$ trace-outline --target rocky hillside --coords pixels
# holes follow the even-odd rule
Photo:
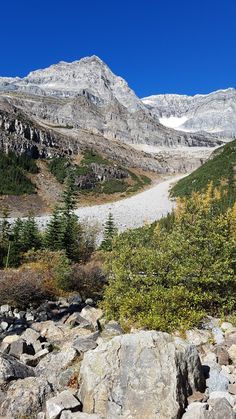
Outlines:
[[[204,132],[213,134],[223,138],[232,139],[236,134],[236,91],[233,87],[225,90],[221,90],[204,95],[199,94],[194,96],[179,95],[175,94],[157,95],[144,98],[143,102],[154,116],[155,115],[164,126],[170,127],[187,132]]]
[[[0,307],[0,351],[0,416],[15,419],[26,417],[41,419],[100,419],[137,418],[188,419],[213,419],[220,418],[235,419],[236,391],[236,330],[231,323],[221,322],[217,319],[208,318],[201,329],[187,330],[185,339],[156,331],[142,331],[125,334],[120,325],[116,321],[104,322],[101,310],[95,307],[91,299],[83,301],[78,294],[68,299],[63,298],[54,302],[47,302],[35,309],[29,308],[23,312],[6,304]]]
[[[209,182],[212,182],[213,186],[224,189],[227,185],[227,201],[229,205],[233,205],[236,197],[235,171],[236,165],[236,139],[228,144],[214,151],[210,159],[188,176],[180,180],[172,189],[172,194],[175,196],[190,196],[194,192],[201,192],[207,189]]]

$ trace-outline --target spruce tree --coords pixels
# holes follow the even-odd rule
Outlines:
[[[38,226],[36,222],[34,217],[30,216],[29,215],[28,219],[23,222],[22,229],[22,243],[23,251],[26,252],[29,250],[34,248],[36,250],[40,248],[42,244],[42,241]]]
[[[0,228],[0,267],[4,267],[5,266],[6,258],[8,253],[9,245],[10,245],[9,240],[11,230],[11,226],[8,220],[9,214],[8,208],[5,207],[1,209]]]
[[[23,250],[24,246],[22,234],[23,230],[24,222],[20,219],[18,218],[14,223],[12,227],[12,242],[9,257],[9,265],[17,267],[20,263],[21,257]]]
[[[45,236],[45,246],[51,250],[54,251],[62,250],[64,246],[64,218],[59,207],[55,207],[55,208],[46,229]]]
[[[103,240],[101,244],[101,249],[107,251],[111,251],[112,249],[112,242],[114,237],[117,233],[117,229],[115,224],[114,221],[112,213],[109,213],[108,218],[105,224],[104,232],[104,236]]]

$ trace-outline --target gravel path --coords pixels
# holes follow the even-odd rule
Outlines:
[[[126,229],[139,227],[147,222],[149,223],[159,219],[170,211],[174,207],[174,202],[169,199],[169,191],[170,185],[182,177],[183,176],[172,176],[148,189],[134,196],[112,203],[110,203],[88,207],[81,207],[74,212],[79,216],[80,221],[95,224],[97,224],[100,229],[108,217],[109,212],[111,212],[119,231],[123,231]],[[44,227],[45,224],[49,219],[48,215],[47,217],[38,217],[37,219],[40,226]]]

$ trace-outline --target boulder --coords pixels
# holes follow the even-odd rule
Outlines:
[[[212,337],[212,335],[210,331],[206,330],[191,329],[186,331],[186,340],[190,343],[197,346],[204,344],[206,344]]]
[[[99,332],[95,332],[85,336],[80,336],[77,338],[75,340],[72,344],[72,347],[76,349],[78,352],[83,353],[89,350],[95,349],[97,346],[97,345],[96,341],[99,336]]]
[[[221,398],[219,399],[215,398],[217,399],[212,399],[209,401],[210,407],[210,419],[236,419],[236,415],[232,408],[231,404],[229,402],[226,398]]]
[[[105,323],[103,330],[101,334],[102,339],[107,340],[120,335],[124,334],[124,331],[118,322],[114,321],[109,321],[106,325]]]
[[[0,354],[0,385],[16,379],[30,377],[34,376],[34,370],[26,365],[19,361],[15,358],[7,354]]]
[[[34,353],[33,347],[31,345],[27,345],[27,344],[23,339],[19,339],[11,344],[9,354],[17,358],[18,359],[20,359],[21,355],[25,353],[26,354],[28,354],[33,355]]]
[[[228,365],[229,363],[229,354],[227,350],[223,345],[220,345],[216,347],[215,351],[217,359],[217,362],[221,365]]]
[[[236,365],[236,344],[233,344],[233,346],[232,344],[228,350],[229,357],[233,364]]]
[[[230,394],[236,395],[236,384],[229,384],[229,386],[228,390]]]
[[[205,383],[199,358],[195,347],[180,339],[161,332],[151,331],[142,331],[135,334],[129,334],[115,337],[111,340],[100,345],[94,350],[86,352],[81,364],[80,377],[81,385],[79,395],[85,413],[94,413],[107,418],[119,418],[122,412],[123,417],[159,417],[163,419],[179,418],[187,403],[187,398],[193,391],[205,391]]]
[[[222,372],[220,366],[217,364],[212,364],[210,367],[209,374],[209,378],[206,379],[206,384],[209,390],[209,393],[216,391],[227,391],[228,389],[229,384],[229,380],[226,375]]]
[[[2,305],[1,304],[0,309],[1,314],[5,314],[11,311],[11,306],[8,304],[4,304],[6,305]]]
[[[20,339],[20,336],[15,334],[11,335],[9,335],[5,336],[2,342],[5,343],[10,344]]]
[[[62,347],[61,351],[57,352],[52,352],[45,356],[38,364],[35,368],[35,373],[36,375],[45,377],[52,386],[56,389],[60,389],[59,381],[61,372],[64,371],[74,363],[78,357],[77,351],[69,345]]]
[[[207,403],[204,403],[196,402],[188,406],[186,413],[182,416],[182,419],[211,419],[210,413],[207,410]]]
[[[236,397],[233,395],[232,395],[225,391],[215,391],[211,393],[208,400],[208,404],[211,405],[213,404],[213,406],[215,402],[212,402],[212,400],[219,399],[225,399],[229,402],[232,407],[234,407],[236,403]]]
[[[52,390],[46,379],[45,381],[43,378],[30,377],[22,380],[18,380],[9,386],[5,399],[1,405],[0,410],[0,415],[12,415],[13,418],[29,418],[33,417],[44,408],[45,400],[52,395]]]
[[[98,327],[98,320],[102,318],[103,313],[101,309],[95,308],[91,306],[87,305],[82,310],[80,314],[81,316],[93,325],[96,330]]]
[[[93,331],[94,329],[94,327],[92,323],[84,318],[78,313],[72,313],[67,319],[65,323],[72,327],[79,326],[82,328],[89,329],[87,330]]]
[[[50,399],[46,402],[46,413],[47,419],[55,419],[59,418],[62,411],[65,410],[69,410],[71,409],[75,410],[79,410],[81,406],[81,404],[78,399],[76,399],[70,390],[65,390],[56,396]]]
[[[221,329],[224,331],[231,331],[235,329],[235,327],[231,324],[233,323],[227,322],[223,322],[221,325]]]

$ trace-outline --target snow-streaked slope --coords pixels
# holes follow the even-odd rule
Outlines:
[[[193,96],[179,95],[171,94],[150,96],[141,100],[153,114],[158,117],[160,122],[165,126],[184,131],[191,132],[196,132],[203,131],[211,133],[217,133],[223,137],[228,138],[236,136],[236,91],[233,87],[228,89],[220,90],[204,95],[201,94]]]

